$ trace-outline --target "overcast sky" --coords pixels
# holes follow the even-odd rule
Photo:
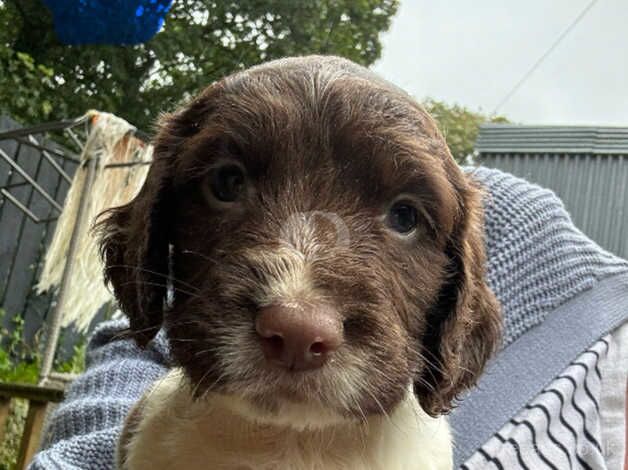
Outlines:
[[[469,0],[403,0],[389,32],[383,35],[383,55],[373,69],[420,99],[430,97],[490,113],[511,89],[588,4],[592,0],[534,0],[518,1],[488,0],[475,1]],[[599,0],[510,100],[499,111],[515,122],[534,124],[589,124],[628,125],[628,0]]]

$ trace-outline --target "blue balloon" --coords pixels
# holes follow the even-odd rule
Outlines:
[[[52,11],[56,33],[61,42],[74,45],[85,44],[136,44],[144,42],[151,38],[162,28],[165,17],[173,0],[43,0],[47,7]]]

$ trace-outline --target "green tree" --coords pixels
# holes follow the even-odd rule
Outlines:
[[[381,54],[380,32],[387,30],[398,5],[398,0],[244,0],[238,1],[176,0],[167,16],[164,29],[147,43],[131,46],[89,45],[71,46],[59,43],[54,32],[51,15],[40,0],[0,0],[0,109],[25,123],[78,116],[90,108],[106,110],[121,116],[141,128],[147,129],[160,110],[171,107],[182,99],[228,73],[274,58],[307,53],[328,53],[344,56],[364,65],[372,64]]]
[[[453,156],[460,163],[466,163],[468,158],[473,154],[474,146],[479,130],[480,125],[487,122],[500,123],[509,122],[504,116],[488,116],[482,113],[472,111],[463,106],[457,105],[450,105],[443,102],[431,99],[427,99],[422,103],[425,108],[436,120],[445,138]]]

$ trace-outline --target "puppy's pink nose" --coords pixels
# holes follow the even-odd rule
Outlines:
[[[336,313],[331,307],[318,305],[296,305],[273,305],[261,308],[258,313],[256,320],[256,330],[260,337],[262,350],[267,361],[280,367],[295,370],[305,370],[321,367],[342,342],[342,325]]]

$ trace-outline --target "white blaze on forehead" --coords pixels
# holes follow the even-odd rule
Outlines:
[[[260,300],[260,305],[267,305],[275,303],[286,303],[313,298],[314,292],[308,267],[308,260],[304,253],[289,246],[281,246],[279,249],[265,253],[267,270],[265,270],[266,278],[264,285],[260,286],[265,298]]]
[[[259,271],[263,278],[259,287],[259,296],[256,300],[259,305],[266,305],[311,299],[314,295],[314,291],[308,266],[318,249],[314,228],[310,222],[309,218],[296,214],[287,219],[281,228],[278,238],[278,246],[273,249],[250,250],[246,253],[248,258],[259,267]]]
[[[346,247],[349,243],[349,231],[346,225],[338,215],[332,213],[320,211],[294,213],[283,222],[279,231],[277,240],[278,244],[275,249],[249,250],[246,254],[252,262],[257,264],[260,272],[264,277],[260,286],[260,298],[256,299],[260,305],[267,305],[280,302],[285,303],[295,301],[315,300],[317,296],[312,281],[310,268],[312,263],[322,250],[328,250],[335,247],[329,245],[330,238],[336,247]],[[321,233],[317,231],[317,225],[322,220],[334,227],[335,237],[324,237],[325,241],[321,241]]]
[[[349,230],[342,217],[335,213],[316,210],[318,211],[300,212],[296,213],[287,218],[280,230],[280,242],[286,243],[302,253],[306,256],[314,255],[321,247],[317,240],[316,230],[317,224],[322,222],[329,226],[333,227],[334,234],[333,239],[333,245],[337,247],[348,247],[350,240]],[[327,237],[328,240],[333,237]]]
[[[312,213],[300,213],[295,213],[288,217],[282,225],[279,236],[279,242],[282,246],[300,253],[305,258],[311,258],[316,252],[318,248],[315,231],[315,221]]]

